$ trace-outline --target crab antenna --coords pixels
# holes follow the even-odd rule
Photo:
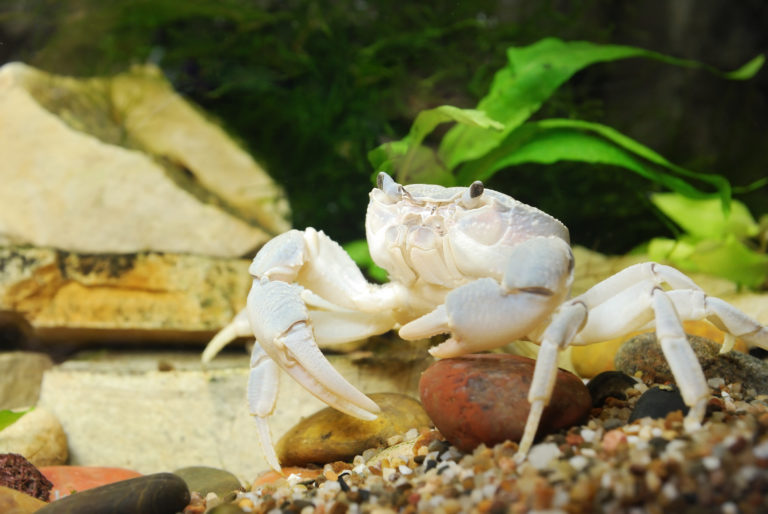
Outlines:
[[[377,187],[383,191],[389,196],[394,198],[398,198],[401,194],[402,190],[401,186],[395,182],[393,178],[385,172],[380,172],[377,177]]]

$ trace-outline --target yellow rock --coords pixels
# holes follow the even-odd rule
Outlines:
[[[38,499],[11,488],[0,486],[0,511],[4,514],[32,514],[48,504]]]
[[[576,346],[572,347],[571,357],[574,369],[578,375],[584,378],[590,378],[604,371],[615,370],[614,358],[618,350],[625,341],[643,332],[632,332],[623,337],[585,346]],[[725,334],[715,326],[706,321],[687,321],[683,323],[686,334],[701,336],[722,345]],[[747,345],[738,338],[733,348],[738,351],[747,352]]]
[[[330,408],[326,408],[304,419],[282,437],[275,448],[282,466],[293,466],[315,463],[321,464],[341,460],[348,460],[369,448],[385,446],[389,438],[402,434],[413,428],[429,427],[432,423],[420,403],[409,396],[392,393],[376,393],[368,396],[381,407],[382,412],[375,421],[363,421]]]

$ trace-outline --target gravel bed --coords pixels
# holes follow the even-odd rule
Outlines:
[[[295,474],[238,496],[234,503],[246,512],[320,514],[415,512],[446,513],[591,512],[622,513],[735,513],[768,512],[768,396],[742,390],[741,384],[724,385],[720,379],[709,380],[712,392],[703,429],[686,434],[679,410],[662,419],[643,418],[627,425],[632,408],[645,387],[642,383],[627,391],[627,401],[610,398],[603,407],[593,409],[588,423],[540,440],[522,464],[515,463],[516,443],[506,442],[491,448],[481,446],[468,455],[452,447],[436,430],[405,434],[405,438],[415,438],[412,448],[401,457],[375,459],[372,449],[350,463],[339,462],[326,465],[317,480],[303,480]]]

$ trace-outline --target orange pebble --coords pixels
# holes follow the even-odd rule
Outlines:
[[[606,432],[602,441],[602,446],[605,451],[610,453],[614,452],[623,444],[627,443],[627,437],[625,433],[620,429],[616,429]]]

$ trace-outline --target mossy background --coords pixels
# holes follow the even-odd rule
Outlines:
[[[692,0],[628,2],[603,0],[522,2],[509,0],[404,2],[373,0],[258,0],[50,0],[0,1],[0,62],[19,60],[52,72],[83,76],[113,74],[124,70],[133,63],[152,62],[161,67],[177,89],[220,120],[288,191],[296,227],[319,227],[341,242],[362,237],[365,205],[373,171],[365,154],[385,141],[402,138],[419,110],[445,104],[471,108],[486,91],[494,72],[504,64],[506,47],[526,45],[545,37],[633,45],[731,70],[768,49],[768,6],[761,0],[733,2]],[[768,175],[768,71],[764,69],[752,81],[729,81],[710,74],[638,59],[588,67],[567,83],[536,117],[576,117],[612,126],[680,165],[696,171],[719,173],[739,187]],[[553,166],[523,166],[501,172],[486,184],[553,214],[569,226],[574,242],[608,253],[622,253],[654,236],[674,236],[673,229],[652,207],[647,196],[659,187],[625,170],[563,162]],[[768,192],[765,188],[735,197],[746,203],[756,217],[768,212]]]

